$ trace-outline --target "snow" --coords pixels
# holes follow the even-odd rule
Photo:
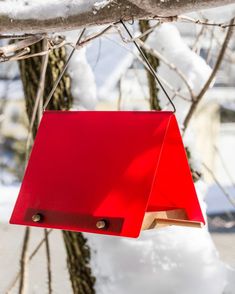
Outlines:
[[[206,228],[202,229],[197,229],[177,227],[170,227],[162,229],[146,231],[142,232],[139,239],[120,238],[93,234],[85,234],[92,249],[92,255],[91,264],[93,272],[96,277],[96,289],[98,294],[141,294],[145,292],[149,294],[161,293],[162,294],[175,294],[179,293],[186,294],[221,294],[226,287],[231,287],[233,276],[233,271],[229,269],[221,262],[214,245]],[[19,185],[7,186],[0,185],[0,210],[1,222],[7,222],[11,214],[16,197],[19,191]],[[232,288],[230,294],[235,293]]]
[[[113,294],[141,294],[145,292],[149,294],[161,293],[172,294],[180,293],[185,294],[221,294],[228,282],[228,273],[224,264],[220,261],[208,232],[204,229],[194,229],[173,227],[155,231],[146,231],[141,234],[140,238],[136,240],[104,236],[90,235],[86,235],[94,251],[92,257],[92,266],[96,279],[96,287],[97,293],[102,294],[112,293]]]
[[[114,98],[113,95],[121,76],[124,75],[128,67],[130,67],[132,63],[134,58],[133,54],[124,47],[119,44],[121,38],[114,35],[107,38],[101,38],[93,41],[91,45],[87,49],[87,59],[93,70],[97,87],[97,95],[100,100],[111,100]]]
[[[116,2],[112,0],[104,0],[99,2],[94,3],[94,10],[96,11],[100,11],[98,10],[102,9],[107,6],[113,2]]]
[[[210,235],[205,226],[203,229],[195,229],[183,227],[169,227],[164,229],[143,231],[138,239],[121,238],[89,234],[85,234],[92,249],[92,255],[91,264],[93,272],[96,277],[96,291],[100,294],[106,294],[110,293],[115,294],[141,294],[145,292],[149,294],[161,293],[162,294],[175,294],[179,293],[186,294],[210,294],[235,293],[234,288],[234,270],[228,267],[221,261]],[[202,207],[205,215],[206,204],[201,200],[207,186],[200,180],[196,185],[197,190]]]
[[[146,111],[150,110],[149,100],[148,99],[149,93],[147,77],[145,69],[130,69],[132,70],[127,70],[125,74],[121,80],[120,85],[121,96],[122,98],[120,104],[120,109],[123,110],[136,110],[134,111],[143,110],[141,111],[146,110]]]
[[[229,269],[221,261],[208,231],[206,227],[202,229],[195,229],[183,227],[169,227],[164,229],[143,231],[138,239],[121,238],[91,234],[85,234],[92,249],[92,268],[96,278],[96,289],[98,294],[106,294],[110,293],[115,294],[141,294],[145,292],[149,294],[175,294],[179,293],[186,294],[220,294],[233,283],[233,270]],[[196,186],[199,197],[204,213],[206,208],[205,204],[202,200],[202,195],[205,191],[205,185],[200,181]],[[230,294],[235,292],[232,290]]]
[[[194,95],[198,95],[211,73],[211,68],[206,64],[205,60],[190,49],[181,36],[179,31],[175,25],[166,23],[157,28],[156,28],[152,34],[148,37],[147,42],[148,45],[163,55],[169,62],[173,64],[182,72],[191,88]],[[188,89],[183,81],[176,72],[172,70],[166,65],[161,62],[158,71],[159,76],[170,83],[170,85],[184,96],[189,99],[191,98]],[[180,123],[182,123],[190,105],[187,101],[183,101],[180,97],[179,99],[175,98],[176,108],[181,110],[177,114]],[[165,96],[161,92],[161,97],[163,99],[165,106]],[[173,94],[168,88],[169,94]]]
[[[11,215],[14,204],[19,191],[20,186],[18,185],[11,185],[7,186],[3,185],[0,184],[0,223],[8,222]]]
[[[97,99],[96,86],[94,74],[91,67],[87,61],[86,54],[86,50],[84,47],[82,50],[76,51],[72,58],[72,60],[69,64],[68,68],[68,72],[71,78],[71,90],[73,97],[73,109],[88,109],[92,110],[95,109],[97,103]]]
[[[176,26],[172,24],[163,24],[153,32],[150,36],[147,41],[150,46],[160,52],[168,61],[176,66],[185,76],[195,95],[199,93],[206,80],[207,80],[211,72],[211,68],[207,65],[204,59],[203,59],[190,49],[184,41],[180,34],[180,33]],[[175,89],[182,87],[182,80],[178,78],[176,80],[177,74],[169,70],[166,66],[162,64],[160,68],[159,73],[165,78],[171,82]]]
[[[29,0],[25,1],[17,0],[10,0],[6,1],[0,1],[0,11],[6,15],[13,19],[26,19],[30,18],[35,19],[41,19],[39,20],[61,17],[65,18],[71,15],[80,14],[92,11],[93,9],[97,11],[98,10],[102,9],[112,1],[104,0],[70,0],[69,2],[65,0],[54,0],[50,2],[47,0]]]

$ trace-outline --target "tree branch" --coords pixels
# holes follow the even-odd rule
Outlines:
[[[204,86],[198,95],[193,102],[189,111],[185,119],[183,124],[184,126],[184,133],[187,128],[192,117],[199,103],[202,99],[209,88],[217,73],[220,67],[224,57],[227,48],[233,32],[233,28],[235,28],[232,26],[229,26],[222,46],[217,59],[214,67],[212,72]],[[230,25],[232,25],[234,23],[234,19],[233,18],[230,22]]]
[[[4,0],[0,2],[0,34],[7,33],[37,33],[58,31],[69,30],[91,25],[104,24],[117,22],[121,19],[125,20],[136,19],[142,19],[150,17],[164,16],[166,17],[178,15],[187,12],[233,3],[235,3],[235,0],[180,0],[182,1],[172,0],[165,1],[157,0],[106,0],[106,4],[102,4],[101,1],[93,0],[87,2],[78,0],[74,1],[61,3],[50,0],[40,5],[31,1],[22,1],[14,2],[14,9],[12,9],[12,0]]]
[[[28,227],[26,227],[24,237],[22,249],[20,263],[20,278],[19,289],[18,293],[21,294],[25,293],[26,283],[26,271],[28,263],[28,250],[30,235],[30,228]]]
[[[181,70],[175,66],[176,65],[170,62],[160,53],[156,50],[152,48],[147,44],[143,42],[140,40],[137,41],[137,42],[145,51],[154,56],[160,60],[172,70],[175,71],[178,76],[179,76],[186,86],[190,95],[192,101],[194,98],[194,94],[190,85],[187,80],[187,78]],[[188,100],[190,101],[189,98]]]
[[[45,239],[45,234],[44,237],[38,244],[32,252],[29,257],[28,260],[30,262],[38,252],[39,250],[42,246],[46,240]],[[18,281],[20,277],[21,273],[20,271],[19,271],[14,278],[11,283],[7,291],[6,290],[6,294],[11,294],[13,289]],[[53,230],[51,229],[47,231],[47,236],[49,236],[49,235]]]
[[[147,12],[154,13],[158,15],[162,15],[166,16],[182,14],[184,12],[194,11],[214,7],[231,3],[234,3],[234,1],[229,1],[217,0],[219,1],[211,0],[204,1],[199,0],[195,1],[189,0],[183,0],[179,1],[175,0],[166,1],[152,0],[131,0],[129,1],[141,8]],[[172,12],[173,10],[174,14]]]
[[[51,261],[51,257],[49,241],[48,234],[48,230],[46,229],[44,229],[45,242],[47,263],[47,267],[48,283],[48,294],[52,294],[53,290],[52,292],[52,278]]]

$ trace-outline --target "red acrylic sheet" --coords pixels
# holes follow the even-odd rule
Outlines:
[[[24,225],[122,236],[133,237],[138,237],[140,232],[145,213],[178,209],[184,209],[189,221],[204,223],[203,217],[195,190],[181,137],[175,117],[172,112],[144,112],[130,111],[118,112],[90,111],[86,112],[74,111],[47,111],[43,115],[17,201],[9,223]],[[105,220],[106,228],[96,228],[99,220]],[[43,217],[38,222],[34,222],[31,217],[38,214]]]

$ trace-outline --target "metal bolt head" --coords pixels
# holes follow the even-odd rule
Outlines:
[[[98,229],[102,229],[106,228],[107,224],[108,223],[104,220],[99,220],[98,222],[97,220],[96,226]]]
[[[42,215],[40,214],[36,214],[32,216],[32,221],[35,222],[40,222],[42,219]]]

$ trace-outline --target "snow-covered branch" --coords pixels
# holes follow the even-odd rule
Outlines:
[[[46,1],[34,0],[23,1],[3,0],[0,3],[0,34],[21,32],[26,33],[36,33],[54,31],[70,30],[84,26],[111,23],[119,21],[121,19],[127,20],[161,16],[175,16],[186,12],[233,3],[235,2],[234,0],[183,0],[179,1],[175,0],[143,0],[76,0],[72,1],[58,0],[50,0]]]
[[[129,1],[141,8],[147,12],[152,13],[157,15],[172,16],[181,14],[185,12],[192,11],[200,10],[208,8],[214,7],[231,3],[234,3],[234,1],[225,1],[221,0],[217,1],[211,0],[195,0],[197,1],[191,0],[183,0],[179,1],[175,0],[131,0]]]

